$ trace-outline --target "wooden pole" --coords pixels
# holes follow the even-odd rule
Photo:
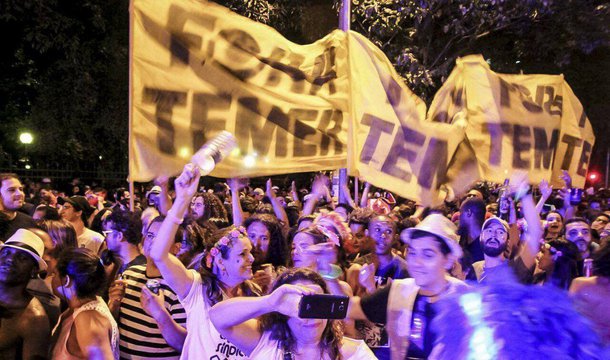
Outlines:
[[[129,204],[130,210],[134,211],[135,207],[134,198],[135,197],[134,190],[133,173],[132,164],[134,157],[132,146],[132,121],[133,115],[132,106],[133,88],[132,90],[133,82],[133,71],[132,67],[133,61],[133,37],[134,15],[134,7],[133,0],[131,0],[129,8],[129,66],[128,111],[129,133],[128,143],[129,169],[129,173],[128,177],[130,197]]]

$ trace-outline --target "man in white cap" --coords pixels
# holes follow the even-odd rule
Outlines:
[[[26,291],[29,281],[48,268],[42,257],[44,250],[44,244],[41,238],[29,230],[19,229],[5,243],[0,249],[0,359],[23,359],[46,358],[49,346],[50,328],[48,317],[41,303]]]
[[[415,227],[405,230],[403,240],[408,245],[407,268],[412,278],[393,280],[390,285],[379,289],[371,295],[362,298],[356,297],[351,298],[347,317],[358,320],[368,320],[376,323],[385,324],[390,342],[391,359],[422,358],[433,357],[435,335],[428,325],[436,315],[432,304],[447,295],[453,293],[467,284],[449,276],[447,272],[462,255],[462,250],[457,241],[456,228],[452,222],[441,214],[431,214]]]
[[[506,272],[501,267],[508,267],[512,268],[519,281],[523,283],[530,283],[535,264],[535,258],[539,250],[543,233],[539,216],[532,196],[529,192],[529,185],[526,178],[516,181],[516,185],[510,187],[515,194],[515,202],[520,200],[523,213],[527,222],[526,231],[521,235],[522,242],[519,247],[518,253],[514,256],[510,256],[507,251],[509,226],[504,220],[494,216],[489,218],[483,224],[480,239],[483,248],[484,260],[474,263],[473,266],[478,282],[493,281],[494,277],[502,277]]]
[[[265,191],[263,189],[259,188],[255,188],[252,193],[253,197],[259,202],[261,202],[263,199],[265,195]]]

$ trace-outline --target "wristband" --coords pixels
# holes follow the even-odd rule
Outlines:
[[[328,280],[335,280],[339,278],[343,273],[342,269],[338,266],[334,264],[330,264],[330,271],[326,272],[319,271],[319,273],[323,279]]]
[[[181,218],[177,217],[171,210],[167,213],[166,217],[170,222],[177,225],[181,225],[184,219],[185,218]]]

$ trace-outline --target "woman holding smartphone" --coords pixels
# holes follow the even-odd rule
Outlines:
[[[259,298],[234,298],[215,305],[210,312],[212,321],[221,334],[239,347],[241,351],[252,359],[278,360],[291,359],[342,359],[347,360],[376,359],[364,342],[343,337],[340,321],[324,319],[302,319],[298,317],[299,303],[303,295],[328,294],[326,283],[318,273],[306,268],[290,269],[280,275],[274,284],[270,294]]]
[[[253,257],[251,253],[252,245],[243,228],[231,228],[220,230],[212,235],[213,246],[207,250],[202,259],[199,271],[189,270],[169,251],[174,242],[174,236],[184,216],[197,189],[200,176],[199,168],[187,163],[182,173],[175,181],[176,198],[174,203],[163,222],[150,248],[150,255],[167,283],[177,295],[187,314],[187,334],[180,359],[209,359],[213,358],[232,359],[244,359],[245,355],[226,339],[222,337],[211,322],[208,313],[209,309],[218,302],[237,296],[255,296],[259,294],[258,287],[251,282]]]

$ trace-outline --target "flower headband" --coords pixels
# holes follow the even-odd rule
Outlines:
[[[339,214],[335,212],[323,212],[316,217],[314,221],[314,225],[328,238],[337,246],[341,247],[341,239],[348,239],[350,233],[349,229]]]
[[[560,257],[563,255],[561,251],[557,250],[549,244],[545,242],[544,246],[550,253],[552,256],[553,261],[555,261]]]
[[[214,245],[207,253],[205,257],[205,263],[207,268],[212,268],[212,264],[214,257],[218,255],[221,251],[222,247],[226,247],[231,248],[234,242],[241,237],[247,237],[246,229],[242,226],[241,226],[232,230],[226,235],[220,238]]]

